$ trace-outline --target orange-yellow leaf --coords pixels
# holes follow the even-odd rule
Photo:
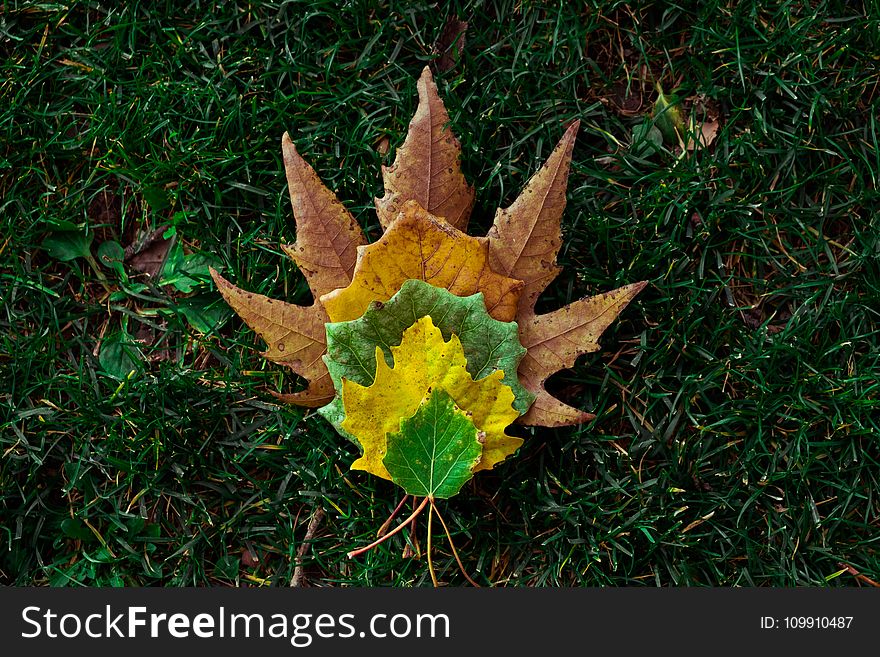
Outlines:
[[[286,132],[282,139],[282,150],[292,207],[296,223],[297,240],[295,244],[283,246],[284,251],[294,260],[305,276],[315,299],[326,293],[349,284],[357,258],[357,247],[366,243],[363,233],[354,218],[331,191],[323,184],[311,166],[302,159]]]
[[[526,316],[533,312],[536,300],[562,269],[556,265],[556,259],[561,243],[561,220],[566,204],[566,189],[573,147],[579,125],[577,120],[568,129],[541,169],[533,175],[519,196],[510,207],[498,210],[488,234],[490,265],[494,271],[524,281],[525,285],[519,306],[518,316]]]
[[[455,334],[445,343],[441,331],[433,323],[429,315],[419,319],[403,333],[401,344],[390,348],[394,361],[393,369],[387,365],[380,347],[376,348],[376,374],[371,386],[364,386],[343,378],[342,397],[345,411],[344,430],[356,438],[363,450],[363,455],[353,463],[352,469],[366,471],[386,479],[392,479],[383,462],[387,451],[387,434],[401,431],[400,420],[412,417],[432,390],[445,390],[459,409],[468,413],[475,427],[485,434],[481,459],[473,470],[490,469],[514,452],[523,443],[522,439],[506,435],[504,431],[520,414],[513,407],[514,395],[510,388],[502,383],[503,371],[497,370],[475,382],[466,369],[466,360],[462,346]]]
[[[243,290],[235,286],[211,269],[211,274],[218,289],[226,301],[236,312],[267,344],[267,350],[261,355],[270,360],[289,367],[298,374],[309,381],[308,387],[300,392],[280,396],[284,401],[311,407],[321,406],[329,402],[335,394],[331,378],[326,366],[321,357],[326,351],[326,338],[325,323],[329,320],[319,301],[308,307],[290,304]]]
[[[518,370],[521,382],[527,389],[536,395],[536,401],[519,421],[523,424],[537,426],[561,426],[580,423],[593,418],[591,414],[583,412],[564,404],[547,393],[543,385],[548,377],[560,370],[573,366],[577,356],[598,350],[598,337],[628,304],[645,286],[647,282],[639,282],[602,294],[581,299],[553,312],[541,315],[531,314],[518,320],[520,341],[527,350]]]
[[[419,100],[418,108],[410,124],[404,144],[398,149],[394,164],[390,167],[382,167],[385,195],[374,200],[382,228],[388,228],[408,200],[414,200],[429,212],[444,219],[458,229],[465,231],[473,205],[475,189],[466,182],[460,168],[460,144],[448,126],[449,116],[439,96],[429,68],[425,67],[417,85]]]
[[[448,290],[458,296],[468,296],[482,291],[488,313],[500,322],[513,321],[524,283],[492,271],[488,262],[488,245],[485,238],[470,237],[424,210],[413,200],[403,205],[401,215],[392,223],[379,241],[359,249],[359,255],[352,283],[347,287],[324,295],[321,300],[332,322],[349,321],[361,317],[372,301],[386,302],[398,291],[406,280],[418,279]]]

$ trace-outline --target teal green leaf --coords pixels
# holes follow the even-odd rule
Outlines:
[[[517,374],[519,364],[526,351],[519,341],[517,323],[494,320],[486,310],[482,292],[463,298],[420,280],[413,279],[405,282],[399,291],[386,303],[373,302],[361,318],[352,321],[327,324],[327,354],[323,356],[338,394],[333,401],[318,411],[343,435],[352,439],[341,427],[345,416],[341,397],[342,377],[368,387],[372,383],[376,371],[375,348],[380,347],[389,366],[394,365],[389,347],[399,345],[404,331],[422,317],[429,315],[447,341],[453,333],[459,337],[467,360],[467,370],[476,381],[498,370],[504,371],[503,383],[511,388],[514,395],[513,407],[523,415],[535,399],[520,383]]]
[[[414,416],[400,420],[400,432],[387,434],[387,451],[383,462],[394,482],[401,486],[410,495],[445,499],[456,495],[464,484],[473,476],[473,469],[479,463],[482,453],[482,436],[471,420],[468,413],[459,408],[443,389],[435,389],[422,401]]]

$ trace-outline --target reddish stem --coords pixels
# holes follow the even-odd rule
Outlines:
[[[407,519],[402,522],[387,534],[366,546],[350,552],[347,554],[348,558],[352,558],[372,549],[393,536],[415,520],[428,503],[430,498],[426,496],[422,502]]]
[[[436,514],[442,525],[448,539],[455,559],[462,573],[469,583],[475,587],[480,589],[480,585],[477,583],[469,576],[464,567],[456,549],[450,532],[438,509],[436,507],[432,501],[432,509]]]
[[[391,514],[382,525],[377,532],[376,536],[379,538],[383,536],[387,532],[390,525],[393,520],[401,510],[409,496],[410,495],[405,495]]]

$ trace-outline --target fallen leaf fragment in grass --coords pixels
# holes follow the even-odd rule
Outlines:
[[[665,142],[670,146],[680,144],[685,131],[685,123],[680,108],[680,101],[673,96],[665,94],[658,82],[656,88],[658,95],[653,107],[652,114],[656,126],[662,134]]]
[[[460,20],[454,16],[448,19],[432,49],[440,57],[434,61],[437,71],[444,72],[451,70],[459,60],[464,50],[468,22]]]
[[[713,143],[717,135],[719,128],[719,122],[716,120],[706,120],[698,126],[692,125],[687,139],[686,148],[689,152],[701,148],[705,148]]]

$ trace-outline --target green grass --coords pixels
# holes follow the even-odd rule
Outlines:
[[[762,2],[656,3],[539,3],[502,1],[428,4],[363,2],[346,12],[336,2],[184,3],[3,3],[0,29],[0,583],[90,585],[286,585],[315,507],[327,511],[304,565],[310,585],[430,585],[425,559],[404,558],[400,536],[352,561],[344,553],[366,543],[401,498],[393,485],[347,468],[357,451],[316,414],[277,405],[268,390],[296,390],[296,377],[258,357],[259,339],[224,307],[203,269],[213,261],[240,287],[308,304],[306,282],[277,246],[296,239],[280,157],[280,137],[288,129],[301,152],[374,238],[380,233],[371,200],[381,193],[380,164],[390,163],[416,105],[415,80],[449,17],[469,20],[466,49],[454,68],[436,76],[463,150],[463,168],[478,189],[472,232],[485,231],[498,204],[509,204],[575,117],[582,121],[571,174],[561,275],[544,296],[540,309],[645,278],[651,284],[602,337],[603,349],[553,381],[560,396],[599,415],[585,427],[530,431],[517,459],[476,478],[442,508],[467,569],[480,583],[503,586],[610,585],[865,585],[852,571],[880,581],[880,228],[876,215],[880,169],[880,9],[875,2]],[[84,258],[61,262],[42,246],[58,229],[78,227],[92,237],[92,253],[105,241],[130,246],[144,231],[172,224],[191,292],[95,263],[106,284]],[[721,128],[712,147],[681,158],[673,149],[629,148],[631,134],[653,102],[655,81],[718,114]],[[465,583],[442,539],[435,542],[438,576],[454,586]],[[192,324],[219,320],[217,328],[200,332]]]

